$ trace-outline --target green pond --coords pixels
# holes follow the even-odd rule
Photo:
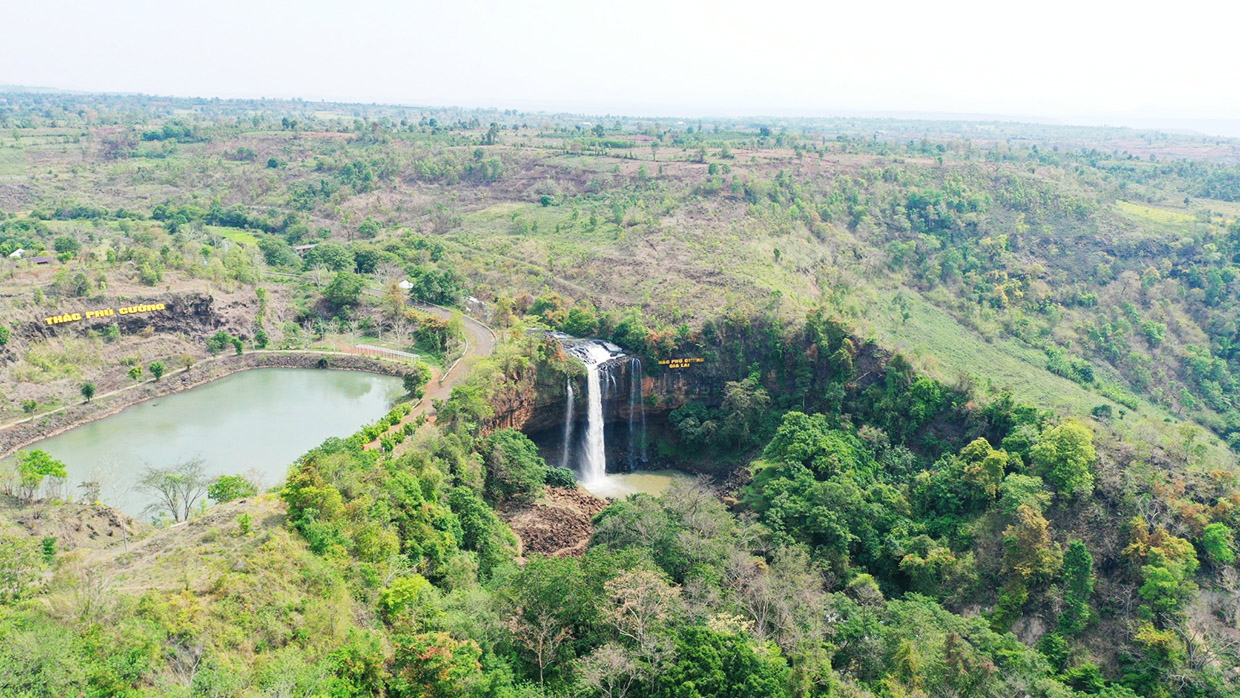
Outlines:
[[[691,481],[693,477],[682,472],[668,469],[661,470],[637,471],[625,473],[610,473],[597,480],[580,483],[582,487],[595,496],[605,498],[622,499],[632,494],[641,493],[657,496],[661,495],[677,481]]]
[[[249,474],[265,488],[282,483],[291,462],[329,437],[345,437],[381,417],[404,392],[399,378],[349,371],[297,369],[258,369],[241,372],[190,390],[140,403],[111,416],[94,421],[26,447],[45,450],[67,465],[69,495],[79,496],[81,482],[94,481],[101,484],[101,500],[135,516],[143,516],[153,497],[136,489],[137,477],[147,466],[168,466],[187,459],[201,458],[210,477],[222,474]]]

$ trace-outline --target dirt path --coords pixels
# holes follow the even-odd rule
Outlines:
[[[461,356],[443,371],[432,368],[432,374],[423,396],[400,422],[383,435],[364,446],[365,451],[379,447],[381,439],[421,415],[426,415],[428,424],[434,423],[436,418],[435,401],[448,399],[453,388],[467,372],[467,364],[474,359],[491,355],[494,351],[497,341],[496,335],[488,326],[469,316],[463,315],[466,337],[466,346]],[[444,319],[450,319],[454,311],[438,306],[414,303],[419,310]],[[401,446],[411,442],[407,440],[395,449],[402,452]]]

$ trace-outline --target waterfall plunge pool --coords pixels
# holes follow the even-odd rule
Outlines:
[[[642,493],[658,496],[662,494],[678,480],[688,481],[692,476],[679,471],[668,469],[654,470],[607,474],[600,479],[578,483],[586,490],[597,497],[621,499],[631,494]]]
[[[585,394],[575,390],[571,380],[567,385],[562,427],[533,437],[547,461],[573,470],[581,487],[599,497],[622,498],[634,493],[662,494],[678,479],[688,479],[688,475],[672,470],[642,470],[648,464],[647,429],[642,383],[643,373],[641,362],[638,358],[625,355],[618,346],[598,340],[578,340],[565,336],[559,336],[568,352],[585,366]]]
[[[154,497],[135,489],[137,481],[145,466],[166,467],[187,459],[202,458],[208,477],[249,473],[265,488],[282,482],[291,463],[329,437],[345,437],[381,417],[404,392],[401,378],[352,371],[264,368],[243,371],[179,393],[155,398],[27,446],[24,450],[41,449],[67,464],[66,494],[80,496],[79,484],[89,481],[99,482],[101,501],[141,518]],[[15,467],[11,456],[0,467],[5,470]]]

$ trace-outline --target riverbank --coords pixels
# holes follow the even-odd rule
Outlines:
[[[328,352],[290,350],[286,351],[256,351],[240,355],[230,355],[202,361],[187,369],[168,374],[158,381],[152,380],[100,396],[91,401],[69,406],[8,425],[0,428],[0,459],[39,440],[59,434],[84,424],[113,415],[127,408],[148,400],[188,390],[242,371],[260,368],[309,368],[357,371],[400,377],[408,371],[408,364],[389,361],[374,357]]]

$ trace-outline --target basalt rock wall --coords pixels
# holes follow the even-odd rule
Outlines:
[[[528,433],[561,430],[565,419],[568,384],[571,379],[574,396],[573,410],[576,421],[585,422],[587,407],[587,389],[584,372],[569,379],[535,380],[500,395],[494,404],[495,412],[486,427],[486,433],[503,428],[514,428]],[[661,421],[673,410],[689,402],[701,401],[714,406],[722,399],[724,383],[735,378],[715,375],[700,365],[680,370],[657,369],[654,376],[643,371],[641,378],[641,393],[647,420]],[[604,422],[629,422],[634,409],[631,388],[635,366],[625,358],[604,365],[603,408]]]
[[[249,302],[232,299],[218,300],[209,294],[192,292],[188,293],[153,294],[148,297],[117,299],[76,299],[59,303],[54,307],[30,310],[19,326],[17,335],[26,341],[37,341],[59,336],[79,335],[91,330],[102,331],[115,323],[124,335],[138,334],[147,331],[178,334],[200,339],[223,330],[247,340],[255,308]]]

